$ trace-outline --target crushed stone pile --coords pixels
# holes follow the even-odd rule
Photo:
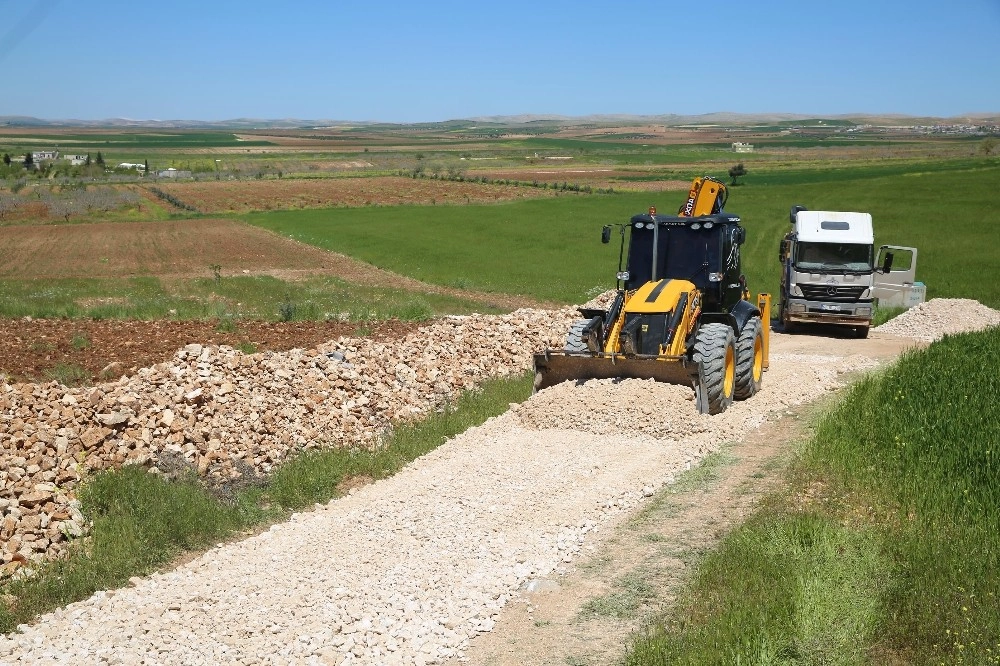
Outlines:
[[[582,309],[596,309],[607,310],[612,304],[617,293],[617,291],[613,289],[599,294],[581,306]]]
[[[393,343],[346,337],[314,349],[246,355],[232,348],[191,344],[178,351],[171,361],[140,370],[133,376],[91,388],[68,388],[57,383],[0,385],[0,580],[33,562],[63,554],[68,540],[84,533],[87,527],[73,495],[79,481],[87,473],[132,463],[173,469],[179,463],[192,466],[210,483],[223,485],[247,476],[264,476],[294,451],[323,446],[373,446],[395,422],[415,418],[437,408],[488,378],[519,374],[531,368],[531,352],[544,347],[562,347],[569,323],[577,314],[571,309],[553,311],[524,309],[502,316],[445,317]]]
[[[541,391],[516,408],[454,438],[390,478],[364,487],[244,541],[220,546],[170,572],[133,580],[132,587],[100,593],[47,615],[21,633],[0,639],[0,663],[23,664],[76,663],[235,664],[438,664],[461,659],[471,638],[493,629],[502,608],[526,586],[561,572],[588,548],[588,540],[615,527],[641,503],[709,453],[748,434],[767,419],[840,386],[845,373],[875,364],[865,356],[774,353],[761,393],[716,416],[699,415],[688,389],[638,380],[569,382]]]
[[[949,298],[936,298],[917,305],[872,330],[879,332],[928,342],[932,342],[948,334],[976,331],[995,326],[1000,325],[1000,312],[971,299]]]

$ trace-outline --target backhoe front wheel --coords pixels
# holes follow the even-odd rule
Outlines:
[[[736,359],[735,396],[736,400],[743,400],[752,396],[761,389],[763,370],[763,329],[760,317],[754,316],[748,320],[738,338],[736,344]]]
[[[699,365],[698,403],[700,412],[711,414],[723,413],[733,401],[736,382],[736,339],[731,326],[719,323],[710,323],[701,327],[696,336],[692,360]]]

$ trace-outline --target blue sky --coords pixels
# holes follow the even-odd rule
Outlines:
[[[88,0],[0,0],[0,114],[96,120],[106,118],[219,120],[242,117],[360,120],[411,122],[510,114],[697,114],[717,111],[802,114],[887,113],[949,117],[970,113],[1000,113],[1000,0],[959,0],[955,2],[852,0],[836,3],[769,1],[703,3],[671,0],[628,2],[511,1],[505,2],[308,2]]]

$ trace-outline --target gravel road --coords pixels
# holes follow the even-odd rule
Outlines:
[[[505,604],[530,581],[558,574],[579,553],[590,533],[613,528],[648,497],[707,454],[780,416],[788,406],[809,401],[842,385],[844,373],[870,368],[921,338],[934,337],[928,306],[913,315],[906,339],[875,330],[868,341],[805,336],[772,335],[771,364],[761,393],[717,416],[698,415],[689,389],[637,380],[588,382],[580,387],[565,384],[546,389],[501,416],[460,435],[391,478],[369,485],[246,540],[218,547],[168,573],[135,580],[130,588],[105,592],[46,615],[23,633],[0,639],[0,664],[431,664],[462,656],[473,637],[491,630]],[[967,321],[967,328],[982,328],[998,313],[991,310]]]

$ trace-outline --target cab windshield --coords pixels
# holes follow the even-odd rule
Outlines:
[[[821,243],[799,242],[796,247],[794,266],[798,271],[823,272],[847,272],[870,273],[873,269],[873,249],[872,245],[844,243]]]

